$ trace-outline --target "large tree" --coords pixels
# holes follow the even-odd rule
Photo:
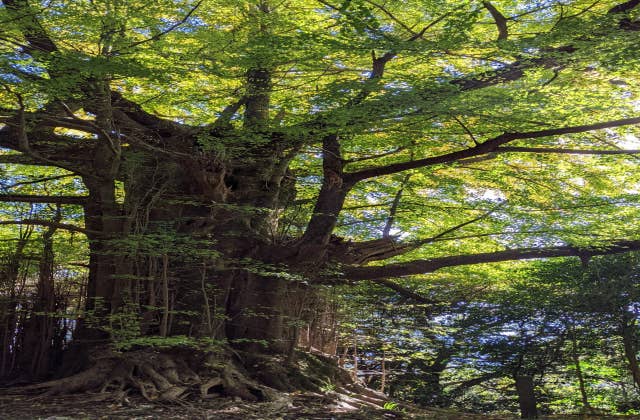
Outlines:
[[[77,180],[64,195],[28,195],[9,189],[0,201],[82,206],[84,224],[63,218],[7,220],[2,222],[83,232],[89,243],[89,277],[86,292],[86,318],[75,335],[83,343],[95,343],[113,336],[114,320],[133,314],[141,319],[140,335],[221,337],[252,353],[292,354],[301,324],[314,300],[313,284],[373,280],[411,297],[393,278],[429,273],[447,267],[509,260],[622,252],[640,246],[633,224],[637,186],[635,162],[638,116],[638,57],[640,1],[429,1],[193,0],[47,2],[3,0],[1,41],[2,127],[0,131],[1,161],[12,174],[29,165],[59,168],[45,178],[71,175]]]

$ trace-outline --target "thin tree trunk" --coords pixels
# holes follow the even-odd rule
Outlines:
[[[534,389],[533,376],[521,376],[523,375],[515,377],[515,383],[521,414],[521,418],[529,419],[538,417]]]
[[[628,367],[632,375],[636,387],[640,388],[640,368],[637,357],[637,353],[636,334],[635,329],[636,325],[634,319],[629,322],[627,313],[625,314],[622,325],[622,336],[625,356],[628,362]]]
[[[7,262],[4,268],[4,279],[0,278],[4,281],[9,292],[9,297],[6,302],[1,319],[4,325],[2,332],[2,356],[0,360],[0,377],[7,376],[11,371],[11,360],[15,355],[15,346],[10,345],[14,340],[17,329],[16,324],[17,317],[16,313],[16,309],[18,302],[16,292],[20,271],[20,266],[25,246],[34,228],[30,227],[25,231],[21,235],[12,254],[10,254]]]
[[[56,296],[53,276],[54,262],[53,237],[56,231],[56,227],[49,227],[42,236],[42,253],[40,258],[36,298],[24,326],[24,333],[22,346],[18,360],[21,366],[33,378],[41,378],[47,375],[50,367],[51,348],[55,324]],[[55,222],[59,222],[61,215],[59,206]]]
[[[205,316],[205,319],[207,327],[207,337],[213,337],[213,331],[211,310],[208,295],[206,288],[206,267],[204,264],[201,270],[201,289],[203,296]]]
[[[385,362],[386,356],[385,358],[385,353],[383,350],[381,365],[381,375],[380,392],[384,392],[386,385],[386,367]]]
[[[166,337],[168,333],[169,307],[169,299],[168,276],[168,258],[167,254],[162,254],[162,285],[163,307],[163,311],[161,323],[160,328],[160,334],[162,337]]]
[[[578,380],[580,393],[583,406],[584,410],[589,412],[592,414],[596,414],[593,408],[589,403],[584,380],[583,374],[581,369],[580,358],[578,352],[578,344],[577,342],[575,326],[572,325],[570,328],[572,344],[572,348],[571,353],[572,357],[576,370],[576,375]]]
[[[358,375],[357,377],[358,369],[358,355],[357,338],[357,334],[354,334],[354,344],[353,349],[354,347],[353,361],[354,359],[353,368],[353,379],[357,381]]]

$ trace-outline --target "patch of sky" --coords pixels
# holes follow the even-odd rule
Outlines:
[[[617,146],[623,149],[628,150],[636,150],[640,149],[640,138],[632,133],[628,133],[622,136],[622,141],[617,142]]]
[[[347,67],[342,61],[338,60],[334,60],[333,65],[337,68],[342,69],[346,69]],[[326,59],[331,58],[326,56],[324,58]]]
[[[390,236],[391,236],[398,239],[405,239],[410,236],[410,234],[397,228],[391,228],[389,232]]]
[[[458,70],[452,65],[448,64],[443,68],[443,71],[448,74],[456,77],[460,77],[464,75],[464,73]]]
[[[384,32],[385,32],[384,30],[382,34],[379,27],[378,29],[374,30],[369,29],[365,29],[365,33],[369,39],[376,40],[381,40],[385,39]]]
[[[325,7],[314,8],[313,11],[319,14],[325,15],[329,15],[330,18],[335,19],[339,19],[341,16],[341,14],[334,11],[336,10],[330,6],[323,6]]]
[[[467,196],[470,201],[489,201],[499,203],[505,200],[507,198],[502,191],[496,189],[484,188],[477,188],[479,189],[471,188],[466,188]]]
[[[13,84],[17,84],[22,82],[22,79],[15,75],[16,74],[6,73],[0,73],[0,79],[1,81]]]
[[[150,29],[146,28],[135,28],[131,30],[133,31],[132,32],[148,37],[152,37],[152,33]]]
[[[2,55],[2,61],[6,60],[11,68],[15,69],[22,73],[31,75],[40,76],[45,73],[45,69],[32,63],[29,55],[16,52],[13,53],[5,54]]]
[[[613,96],[618,96],[619,98],[626,99],[633,97],[633,93],[630,91],[625,91],[618,94]]]
[[[413,87],[406,82],[400,81],[391,81],[393,82],[389,82],[384,85],[384,89],[391,92],[393,94],[398,94],[404,92],[411,91]]]
[[[552,10],[552,6],[559,2],[556,0],[540,0],[536,1],[522,2],[515,8],[520,13],[532,13],[540,17],[551,17],[557,14]]]
[[[197,16],[191,16],[189,19],[189,24],[190,26],[199,27],[206,27],[207,25],[207,23],[201,18]]]
[[[508,65],[502,62],[493,61],[490,63],[490,67],[495,70],[499,70],[504,68]]]
[[[202,19],[198,17],[194,16],[190,16],[187,21],[182,24],[178,20],[174,19],[162,18],[160,19],[163,24],[158,29],[161,31],[167,31],[172,29],[175,25],[179,25],[173,29],[175,32],[188,33],[193,33],[198,29],[207,26],[206,22]]]
[[[321,184],[322,180],[322,176],[311,175],[309,176],[301,177],[300,179],[300,183],[303,184],[312,185],[316,185]]]

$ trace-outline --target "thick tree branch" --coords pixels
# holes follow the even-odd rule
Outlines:
[[[619,155],[640,154],[640,149],[630,149],[608,150],[585,150],[577,149],[557,148],[525,147],[506,146],[504,147],[498,147],[495,151],[495,153],[502,153],[519,152],[530,153],[565,154],[588,155]]]
[[[504,372],[496,371],[498,372],[489,372],[482,375],[478,377],[468,380],[460,382],[452,383],[446,383],[442,385],[445,387],[450,386],[455,384],[459,384],[457,386],[447,392],[447,395],[456,396],[460,395],[467,389],[474,386],[479,385],[489,380],[505,376]]]
[[[397,56],[397,51],[388,51],[378,58],[374,51],[371,52],[372,60],[372,69],[367,81],[361,91],[348,103],[348,107],[352,107],[361,103],[373,92],[375,87],[384,74],[385,68],[387,63]]]
[[[331,253],[333,261],[353,265],[383,260],[396,256],[405,254],[427,244],[443,240],[442,238],[467,226],[483,219],[495,212],[497,208],[486,212],[479,216],[461,223],[445,230],[434,236],[412,242],[398,243],[393,237],[384,235],[379,239],[363,242],[341,242],[335,243]]]
[[[22,51],[30,55],[35,52],[48,53],[55,52],[57,48],[37,19],[36,11],[29,5],[28,0],[2,0],[5,6],[10,15],[20,23],[22,32],[28,45]]]
[[[74,120],[58,118],[46,118],[40,121],[39,125],[43,127],[51,127],[55,128],[59,127],[64,128],[80,131],[93,134],[97,134],[99,133],[95,126],[88,121],[82,120],[78,118],[74,119]]]
[[[43,182],[56,180],[60,179],[67,178],[75,176],[71,174],[63,174],[65,175],[60,175],[45,177],[38,178],[25,181],[19,181],[4,185],[0,181],[0,188],[4,189],[8,189],[20,186],[37,184]],[[4,163],[1,159],[2,157],[0,155],[0,163]]]
[[[508,33],[507,20],[503,14],[489,1],[483,1],[483,5],[489,12],[493,18],[495,22],[498,29],[499,34],[497,40],[504,40],[508,38]]]
[[[363,161],[376,159],[398,153],[406,149],[403,145],[392,150],[378,154],[374,155],[368,155],[360,157],[355,158],[345,159],[342,161],[346,164],[361,162]]]
[[[22,98],[19,94],[16,94],[19,104],[19,108],[17,112],[17,116],[13,124],[7,124],[12,126],[11,135],[12,133],[17,146],[15,149],[35,159],[53,166],[59,167],[73,172],[84,173],[83,169],[76,165],[66,163],[66,161],[55,160],[40,151],[33,148],[27,130],[28,127],[24,105]],[[52,135],[51,137],[56,137]]]
[[[529,248],[506,250],[493,252],[474,254],[451,256],[413,261],[382,266],[356,267],[345,268],[345,278],[352,281],[385,279],[411,275],[431,273],[445,267],[450,267],[517,260],[574,256],[582,258],[599,255],[606,255],[640,250],[640,240],[634,241],[621,241],[599,247],[586,247],[564,246],[541,248]]]
[[[50,203],[65,204],[84,205],[89,197],[82,196],[53,196],[37,195],[15,194],[0,194],[0,202],[14,202],[37,203]]]
[[[343,175],[343,160],[341,156],[339,135],[335,134],[331,134],[324,137],[323,142],[323,181],[319,195],[314,208],[313,214],[302,238],[302,245],[312,245],[324,247],[329,243],[332,233],[335,228],[337,221],[337,217],[341,210],[348,192],[353,186],[344,182]]]
[[[393,237],[381,237],[383,238],[360,242],[345,241],[340,238],[335,238],[330,249],[332,261],[344,264],[355,265],[364,264],[371,261],[382,260],[408,252],[407,247],[403,244],[398,244]]]
[[[402,297],[410,299],[418,303],[432,305],[441,303],[417,293],[394,282],[386,279],[376,279],[371,281],[372,282],[392,290]]]
[[[25,219],[21,220],[4,221],[0,220],[0,225],[31,225],[53,227],[60,229],[87,234],[99,235],[102,233],[100,232],[93,231],[73,225],[37,219]]]
[[[239,100],[225,107],[216,120],[212,126],[215,128],[223,127],[229,124],[231,120],[241,107],[245,105],[247,101],[247,96],[242,96]]]
[[[629,1],[619,4],[611,8],[608,12],[610,14],[623,13],[627,12],[640,5],[640,0],[629,0]]]
[[[0,146],[13,150],[21,152],[23,155],[0,155],[0,163],[10,163],[58,167],[74,173],[82,174],[86,172],[85,164],[91,156],[90,142],[86,141],[80,142],[68,142],[67,138],[55,135],[49,131],[38,130],[27,134],[24,128],[27,124],[23,114],[15,121],[0,129]]]
[[[382,234],[383,237],[386,238],[390,237],[390,233],[394,223],[399,205],[404,191],[405,187],[410,180],[411,174],[406,174],[400,184],[400,186],[394,197],[393,201],[389,210],[389,214],[386,221]]]
[[[270,70],[265,68],[252,68],[247,71],[246,76],[246,92],[243,103],[245,108],[244,117],[244,125],[249,128],[256,129],[264,128],[269,119],[269,115],[271,96],[271,92],[273,88],[272,75]]]
[[[397,163],[384,166],[365,169],[355,172],[345,173],[345,181],[353,183],[374,177],[392,174],[408,170],[441,164],[447,164],[470,158],[492,153],[499,149],[503,145],[516,140],[541,138],[566,134],[572,134],[631,125],[640,124],[640,117],[635,117],[592,124],[559,128],[555,128],[536,131],[513,133],[505,133],[479,144],[474,147],[437,156],[405,162]]]
[[[45,166],[49,166],[51,165],[36,160],[30,157],[23,154],[12,154],[10,155],[0,155],[0,164],[17,164],[24,165]]]

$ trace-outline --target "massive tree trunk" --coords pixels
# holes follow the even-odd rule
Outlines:
[[[68,389],[117,388],[129,381],[124,374],[115,386],[104,372],[133,369],[139,376],[131,385],[140,389],[143,394],[151,389],[161,398],[174,399],[186,391],[181,379],[162,378],[164,374],[135,356],[134,360],[120,361],[104,345],[108,343],[129,347],[137,338],[148,336],[204,338],[222,340],[235,349],[230,353],[224,351],[216,357],[229,368],[211,374],[210,388],[225,388],[224,394],[249,398],[265,398],[259,386],[250,382],[250,376],[277,388],[307,387],[318,388],[313,382],[300,382],[300,374],[292,363],[301,319],[314,309],[305,305],[316,290],[302,281],[311,261],[317,261],[317,255],[299,253],[299,245],[278,235],[276,214],[294,194],[291,184],[286,182],[286,166],[277,138],[266,138],[274,147],[257,146],[229,154],[251,159],[254,165],[249,170],[243,161],[223,160],[190,147],[177,159],[164,159],[152,153],[137,152],[135,157],[123,156],[125,198],[119,200],[115,182],[107,177],[83,177],[90,196],[84,207],[90,251],[87,315],[75,337],[81,345],[74,350],[85,355],[85,370],[66,382],[53,385],[56,393],[66,385]],[[202,368],[200,356],[164,353],[164,363]],[[145,162],[146,166],[127,173],[127,159]],[[242,354],[240,363],[231,354]],[[179,376],[190,372],[185,367]],[[195,139],[184,143],[195,145]],[[66,370],[78,371],[79,366]]]
[[[290,341],[292,337],[292,323],[287,310],[291,305],[295,305],[294,296],[287,293],[287,282],[281,279],[265,277],[248,273],[238,273],[234,279],[232,289],[228,299],[227,312],[229,319],[226,326],[227,337],[233,342],[241,342],[247,340],[255,340],[255,343],[247,342],[241,346],[259,350],[261,346],[283,354],[290,348]]]
[[[110,180],[84,179],[89,191],[89,201],[85,207],[87,228],[90,232],[90,274],[88,292],[89,309],[97,317],[114,317],[125,303],[139,307],[155,303],[161,322],[161,336],[176,333],[196,335],[204,332],[202,318],[172,314],[173,323],[168,324],[167,313],[203,307],[205,295],[196,296],[193,291],[202,289],[202,266],[207,267],[204,280],[204,289],[214,289],[212,301],[216,303],[215,310],[226,318],[226,337],[244,347],[249,343],[278,352],[283,352],[290,347],[291,325],[287,308],[292,307],[294,295],[287,292],[290,284],[269,265],[282,258],[283,248],[274,242],[274,221],[272,213],[277,210],[282,175],[271,168],[277,156],[264,155],[250,173],[239,163],[218,161],[215,157],[195,153],[193,158],[183,158],[179,164],[156,164],[156,168],[147,168],[125,180],[125,190],[128,194],[124,203],[117,203],[114,183]],[[145,296],[134,293],[132,287],[140,276],[150,277]],[[160,170],[167,172],[155,184],[149,185],[149,173]],[[191,323],[190,330],[180,327],[185,322]],[[154,190],[155,197],[148,198],[148,189]],[[247,154],[257,155],[265,151],[258,150]],[[145,162],[155,161],[151,155]],[[154,241],[163,240],[154,248]]]

